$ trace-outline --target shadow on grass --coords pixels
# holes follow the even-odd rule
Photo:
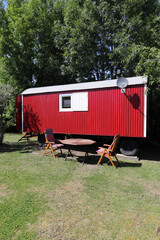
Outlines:
[[[37,141],[28,140],[28,141],[9,143],[11,142],[4,142],[0,147],[0,153],[14,152],[18,151],[21,153],[31,153],[35,151],[45,150],[45,147],[40,145]],[[96,144],[92,146],[83,147],[79,146],[71,146],[70,149],[79,162],[84,162],[85,164],[96,165],[99,159],[99,155],[96,156],[96,151],[98,148]],[[146,144],[140,148],[140,160],[160,161],[160,149],[150,144]],[[130,162],[123,160],[125,161],[120,161],[120,163],[119,167],[141,167],[142,164],[139,162]],[[59,154],[59,150],[55,151],[55,155],[58,157],[66,158],[66,153],[68,148],[64,146],[63,148],[64,150],[63,155]],[[101,165],[106,164],[104,163],[110,164],[110,162],[105,160],[104,158]],[[85,154],[86,150],[88,152],[90,156],[89,158],[85,158]],[[76,151],[76,153],[73,152]]]
[[[160,147],[155,146],[149,143],[147,143],[140,147],[140,151],[138,156],[140,159],[141,160],[158,161],[160,161]],[[70,150],[73,151],[77,151],[83,154],[84,155],[86,151],[90,154],[96,154],[96,152],[98,148],[99,145],[97,144],[95,144],[91,146],[82,147],[84,146],[70,146]],[[128,165],[127,161],[125,165]],[[67,147],[63,147],[66,148],[67,150]],[[133,165],[135,164],[134,162]],[[132,165],[131,163],[130,165]],[[98,160],[97,161],[98,163]]]
[[[41,150],[42,150],[42,147],[37,143],[39,142],[27,141],[26,142],[16,143],[10,143],[6,142],[1,145],[0,148],[0,153],[14,152],[19,151],[21,153],[30,153],[34,151]]]
[[[141,167],[142,165],[142,163],[128,162],[121,162],[120,160],[120,165],[119,163],[118,168],[124,167],[122,168],[129,167]]]
[[[96,156],[93,155],[89,156],[89,158],[86,158],[81,156],[77,158],[77,161],[83,163],[84,161],[84,164],[95,165],[97,165],[98,159],[99,161],[99,156]],[[119,161],[119,163],[118,168],[133,167],[141,167],[142,165],[142,163],[138,162],[139,163],[135,162],[129,162]],[[104,158],[101,163],[100,165],[104,165],[106,164],[112,166],[110,162],[107,158]],[[116,163],[115,164],[116,166]]]
[[[75,160],[81,163],[87,164],[90,165],[97,165],[98,161],[100,157],[96,152],[98,148],[95,144],[94,146],[85,147],[77,146],[70,146],[70,149],[73,155],[73,158],[69,156],[67,159],[67,161],[70,160]],[[125,161],[118,161],[121,163],[117,166],[120,167],[141,167],[142,165],[142,163],[138,162],[128,162],[127,159],[125,163]],[[107,165],[111,165],[110,161],[106,158],[104,157],[100,165],[107,164]],[[85,157],[85,155],[86,151],[89,155],[89,157]],[[68,148],[65,145],[64,148],[67,151]],[[64,158],[66,156],[65,154]],[[114,160],[113,161],[114,163]],[[116,163],[115,164],[116,166]]]

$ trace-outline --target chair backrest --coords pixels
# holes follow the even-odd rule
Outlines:
[[[119,141],[120,135],[118,134],[114,136],[113,141],[108,150],[112,153],[111,154],[115,153],[115,151],[117,147]]]
[[[49,129],[45,129],[45,133],[46,141],[49,142],[54,142],[55,140],[54,141],[53,129],[51,128]]]

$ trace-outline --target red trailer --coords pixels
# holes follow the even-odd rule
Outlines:
[[[133,144],[133,139],[142,138],[146,138],[147,132],[147,95],[145,94],[147,86],[147,77],[134,77],[123,79],[124,83],[116,79],[83,83],[79,83],[46,87],[30,88],[22,92],[21,97],[17,97],[17,103],[16,108],[17,115],[21,114],[22,121],[20,125],[20,117],[17,116],[17,129],[22,128],[22,132],[44,132],[45,128],[53,128],[54,133],[65,134],[87,135],[100,136],[113,136],[118,133],[124,138],[128,138],[132,139],[131,143]],[[128,147],[126,142],[122,148],[128,148]],[[129,154],[134,154],[131,150]]]

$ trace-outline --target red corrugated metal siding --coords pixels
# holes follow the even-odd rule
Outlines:
[[[32,95],[24,96],[24,131],[44,131],[45,128],[53,128],[54,132],[61,133],[81,134],[94,135],[105,135],[112,136],[119,132],[121,136],[139,137],[143,137],[144,135],[144,85],[140,85],[136,86],[131,86],[126,88],[125,94],[121,93],[121,89],[117,88],[111,88],[92,90],[88,91],[88,112],[59,112],[59,93],[44,94],[36,95]]]

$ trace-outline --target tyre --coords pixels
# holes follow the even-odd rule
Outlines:
[[[138,145],[136,141],[131,139],[127,139],[123,140],[120,144],[120,152],[125,155],[130,156],[132,156],[137,155],[138,151]]]

